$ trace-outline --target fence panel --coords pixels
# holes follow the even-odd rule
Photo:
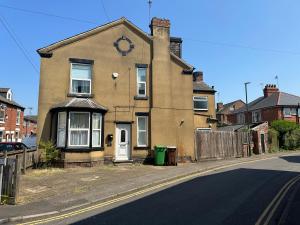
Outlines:
[[[244,145],[247,144],[248,132],[238,132],[216,131],[196,131],[195,137],[196,141],[195,147],[197,156],[195,157],[199,160],[208,159],[220,159],[240,157],[244,157]]]

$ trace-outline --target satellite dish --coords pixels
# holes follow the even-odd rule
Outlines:
[[[112,73],[112,75],[113,79],[114,79],[118,78],[119,74],[117,73]]]

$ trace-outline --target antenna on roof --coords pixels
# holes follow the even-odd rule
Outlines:
[[[277,87],[279,88],[279,78],[277,74],[275,77],[275,79],[277,83]]]
[[[149,10],[149,25],[151,22],[151,12],[152,0],[148,0]]]
[[[217,92],[217,101],[220,102],[220,92]]]
[[[260,83],[262,89],[264,89],[264,83]]]
[[[32,111],[33,107],[29,107],[27,108],[29,111],[29,115],[33,114],[32,113]]]

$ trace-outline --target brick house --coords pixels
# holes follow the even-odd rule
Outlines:
[[[150,25],[151,34],[146,33],[125,18],[117,20],[71,37],[38,50],[41,60],[38,119],[37,142],[41,141],[52,140],[60,150],[64,166],[73,164],[92,165],[104,162],[121,162],[144,161],[153,158],[153,149],[155,145],[177,146],[179,158],[194,160],[194,124],[193,77],[194,67],[185,62],[181,57],[182,53],[182,39],[170,37],[170,21],[165,19],[153,18]],[[200,105],[205,107],[204,112],[214,110],[208,102],[204,100]]]
[[[22,128],[23,132],[22,131],[23,137],[31,136],[29,135],[36,134],[37,130],[37,116],[30,115],[26,115],[25,117],[24,115],[24,119]]]
[[[14,101],[13,101],[12,97],[12,93],[11,89],[7,88],[0,88],[0,142],[11,141],[21,141],[23,136],[22,129],[24,114],[24,110],[25,108],[20,105]]]
[[[228,119],[228,114],[229,116],[232,112],[245,106],[245,103],[241,100],[237,100],[232,102],[231,102],[224,105],[222,102],[217,103],[217,109],[216,116],[218,121],[218,125],[221,126],[231,125],[230,121]]]
[[[280,92],[276,85],[266,85],[263,91],[264,96],[258,98],[248,104],[249,114],[247,114],[247,110],[245,106],[232,112],[228,117],[229,122],[232,124],[246,124],[247,122],[255,124],[266,122],[270,124],[275,120],[285,120],[294,122],[298,122],[299,116],[299,112],[300,97],[290,94],[284,92]]]

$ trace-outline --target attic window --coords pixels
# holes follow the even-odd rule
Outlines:
[[[207,111],[208,109],[208,97],[206,96],[193,96],[194,108],[194,110],[199,111]]]

